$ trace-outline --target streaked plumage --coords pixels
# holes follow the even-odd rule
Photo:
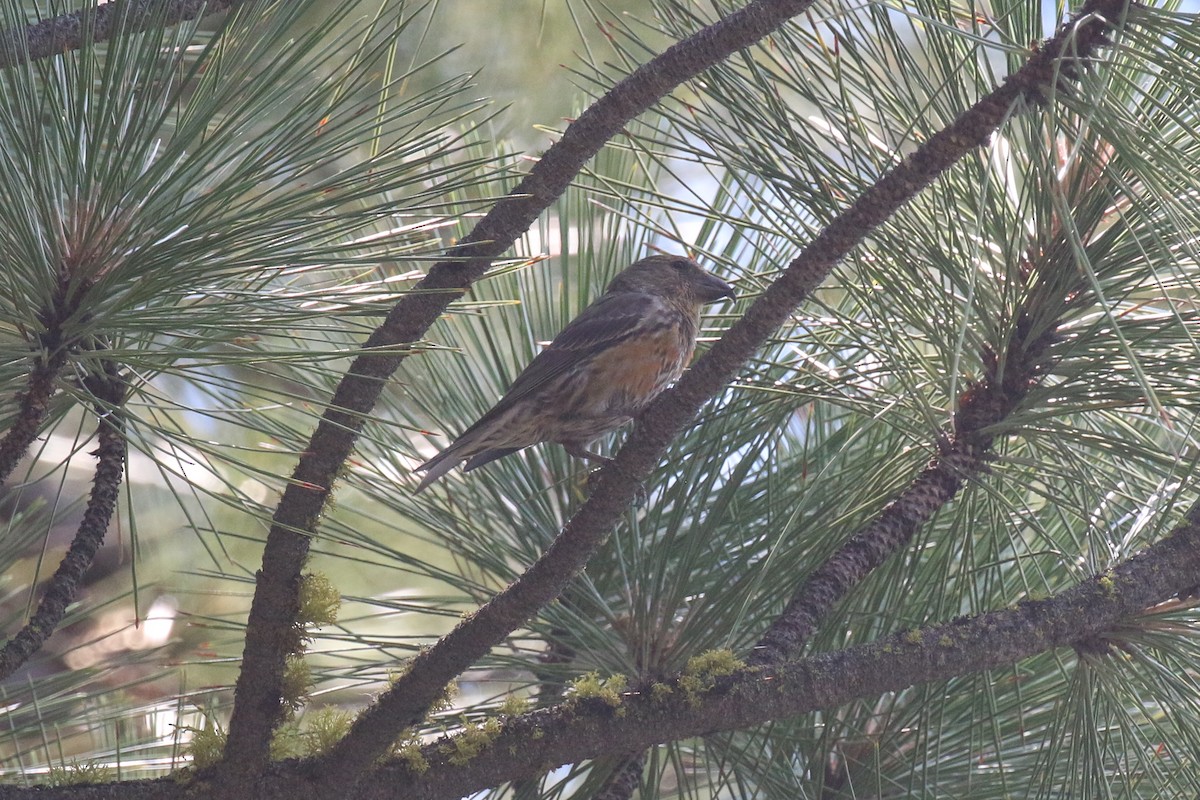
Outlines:
[[[658,255],[645,258],[620,273],[600,296],[561,331],[518,376],[498,403],[443,451],[416,469],[427,472],[415,491],[419,492],[464,460],[464,472],[539,442],[560,442],[569,454],[586,459],[601,458],[585,449],[588,443],[628,422],[681,374],[693,355],[702,305],[733,295],[733,289],[687,258]]]

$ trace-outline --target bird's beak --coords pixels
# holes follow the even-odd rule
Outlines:
[[[712,275],[706,274],[703,280],[698,287],[700,299],[705,303],[712,303],[724,298],[732,299],[736,299],[736,295],[733,288],[728,284]]]

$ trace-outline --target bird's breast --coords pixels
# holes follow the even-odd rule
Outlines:
[[[679,377],[692,355],[695,343],[683,326],[672,321],[654,327],[611,348],[596,358],[588,384],[601,389],[593,395],[597,402],[593,413],[635,414]]]

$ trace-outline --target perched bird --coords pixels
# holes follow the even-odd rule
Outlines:
[[[534,444],[547,441],[561,443],[569,454],[584,459],[607,460],[584,449],[590,442],[630,421],[682,373],[694,353],[702,305],[735,296],[732,288],[688,258],[654,254],[625,269],[608,286],[605,292],[573,320],[521,372],[498,403],[435,457],[416,468],[427,473],[416,488],[418,493],[465,459],[465,472]]]

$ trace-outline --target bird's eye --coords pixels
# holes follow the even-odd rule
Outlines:
[[[671,266],[676,270],[681,272],[686,270],[689,266],[689,262],[683,259],[679,259],[672,262]]]

